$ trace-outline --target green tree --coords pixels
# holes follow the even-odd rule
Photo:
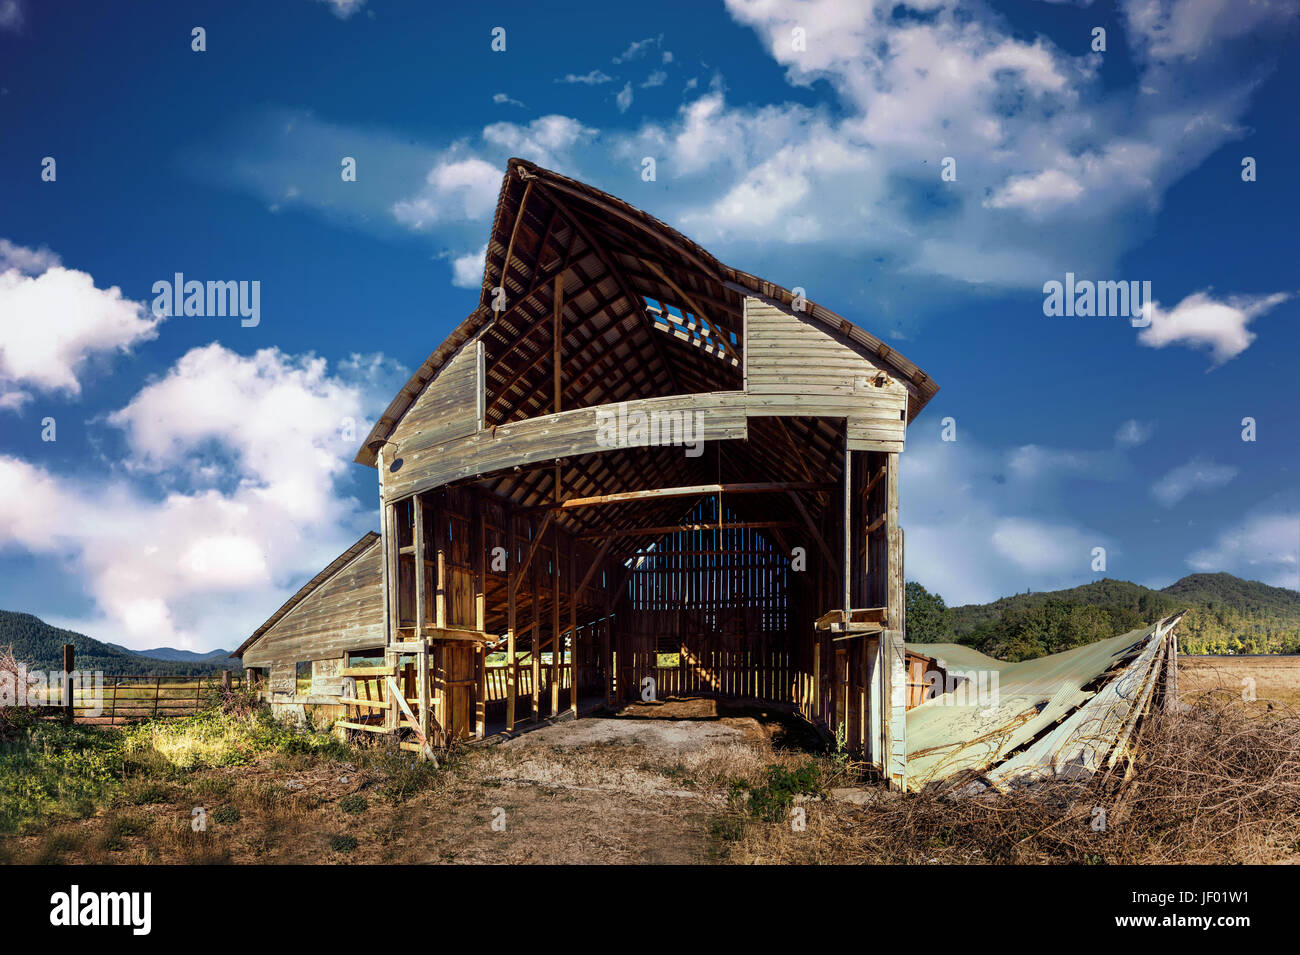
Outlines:
[[[941,595],[930,592],[918,582],[910,581],[905,586],[906,607],[905,611],[906,637],[908,641],[920,643],[951,642],[953,638],[951,626],[951,612]]]

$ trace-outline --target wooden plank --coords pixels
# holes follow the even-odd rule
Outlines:
[[[333,724],[343,728],[383,734],[388,732],[387,728],[381,725],[366,724],[343,720],[338,720]]]
[[[700,496],[719,493],[736,494],[770,492],[774,493],[800,491],[831,491],[837,487],[833,482],[750,482],[748,483],[708,484],[647,489],[575,498],[571,498],[556,504],[539,505],[535,510],[568,510],[593,506],[656,499]]]

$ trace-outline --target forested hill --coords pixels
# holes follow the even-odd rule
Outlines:
[[[1105,579],[1072,589],[1009,596],[987,604],[939,609],[934,597],[914,583],[908,585],[908,640],[919,642],[959,641],[1003,659],[1020,660],[1057,652],[1142,627],[1178,610],[1188,610],[1179,630],[1184,653],[1300,653],[1300,593],[1223,573],[1190,575],[1158,591],[1127,581]]]
[[[79,670],[96,670],[112,675],[152,675],[173,676],[212,673],[224,668],[238,669],[240,665],[236,660],[207,662],[199,661],[167,661],[150,658],[119,647],[98,641],[79,633],[51,626],[32,614],[0,610],[0,648],[12,646],[15,657],[33,670],[58,670],[62,668],[64,643],[73,643],[75,656],[74,665]]]

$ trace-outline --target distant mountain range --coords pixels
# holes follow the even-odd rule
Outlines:
[[[95,640],[82,634],[52,626],[31,614],[0,610],[0,647],[13,647],[15,657],[33,669],[52,670],[62,668],[64,644],[71,643],[74,648],[74,664],[78,670],[96,670],[115,675],[155,675],[170,676],[208,673],[225,669],[240,670],[241,661],[228,658],[229,651],[217,650],[202,654],[170,648],[135,651],[110,643]]]
[[[162,661],[176,662],[217,663],[236,663],[229,660],[230,651],[222,649],[215,650],[205,653],[200,653],[167,647],[136,651],[111,643],[105,645],[126,653]]]
[[[908,639],[922,642],[945,640],[968,644],[1004,659],[1027,659],[1077,646],[1143,626],[1179,610],[1188,611],[1179,628],[1181,649],[1189,653],[1300,653],[1300,593],[1223,573],[1189,575],[1160,590],[1109,578],[1067,590],[1012,595],[986,604],[951,607],[942,625],[927,623],[936,631],[919,640],[908,620]]]

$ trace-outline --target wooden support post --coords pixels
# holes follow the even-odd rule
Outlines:
[[[486,577],[487,573],[485,520],[483,515],[481,491],[477,488],[474,495],[474,534],[478,559],[475,569],[476,582],[475,595],[475,629],[481,632],[485,631],[486,607]],[[482,740],[486,734],[486,649],[481,645],[475,648],[474,660],[476,681],[475,708],[475,737]]]
[[[506,670],[507,688],[506,711],[506,729],[508,733],[514,730],[516,714],[517,682],[517,659],[516,636],[517,625],[516,572],[515,566],[516,562],[515,521],[513,511],[510,507],[504,507],[507,530],[507,587],[507,663]]]
[[[558,716],[561,693],[562,672],[560,655],[561,656],[563,640],[560,628],[561,575],[560,571],[559,534],[558,529],[553,526],[552,531],[551,618],[552,640],[551,684],[551,717]]]
[[[423,646],[426,631],[428,594],[426,592],[425,578],[426,564],[423,503],[420,494],[413,496],[413,533],[415,576],[415,637]]]
[[[540,694],[541,672],[540,656],[541,640],[540,605],[540,583],[533,567],[531,584],[532,598],[531,604],[532,608],[531,663],[531,719],[535,722],[540,719]],[[540,542],[540,533],[535,543]]]
[[[75,650],[73,644],[68,643],[63,645],[63,719],[66,724],[72,724],[74,717],[74,693],[71,674],[75,667]],[[157,704],[155,699],[155,710]]]
[[[441,629],[447,628],[447,571],[446,567],[447,541],[442,523],[443,515],[439,511],[437,515],[439,522],[435,539],[436,553],[435,582],[435,626]]]
[[[417,494],[412,498],[415,593],[415,637],[419,647],[416,654],[416,675],[419,731],[428,740],[430,728],[431,699],[429,681],[429,657],[426,630],[428,619],[426,580],[425,524],[424,505],[421,495]]]
[[[429,648],[426,643],[422,642],[416,656],[417,674],[417,692],[419,703],[418,719],[420,733],[427,740],[430,735],[431,719],[431,705],[429,672],[430,657]]]
[[[557,414],[561,411],[562,397],[562,344],[563,338],[562,317],[564,294],[563,271],[555,276],[553,299],[554,303],[553,316],[553,376],[554,410]]]
[[[569,630],[571,634],[570,643],[570,709],[574,720],[578,717],[579,676],[578,663],[578,641],[577,612],[578,592],[575,588],[570,595],[570,623]],[[576,588],[576,577],[577,565],[575,543],[571,538],[569,553],[569,585]]]
[[[898,452],[890,452],[887,458],[886,493],[887,535],[887,629],[882,635],[882,646],[887,648],[883,674],[887,693],[884,699],[887,716],[885,723],[886,737],[882,754],[882,768],[892,787],[904,789],[906,781],[905,720],[906,710],[906,672],[903,621],[905,594],[902,536],[898,521]]]
[[[845,433],[843,476],[844,488],[843,511],[843,563],[840,569],[842,574],[843,598],[842,606],[845,612],[845,621],[849,620],[851,605],[852,541],[852,489],[851,470],[852,452],[849,446],[849,432],[846,418]]]

